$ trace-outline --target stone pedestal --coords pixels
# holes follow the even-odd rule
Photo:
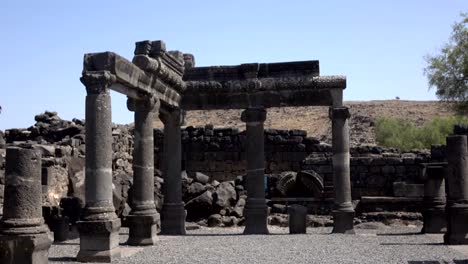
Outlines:
[[[288,207],[289,223],[289,230],[291,234],[304,234],[306,233],[307,221],[307,208],[301,205],[292,205]]]
[[[446,178],[447,184],[447,205],[446,209],[447,219],[447,231],[444,236],[444,243],[453,245],[456,244],[468,244],[468,176],[468,154],[467,137],[462,135],[447,136],[447,150],[446,148],[447,162]]]
[[[444,179],[445,163],[430,163],[425,165],[423,174],[425,178],[424,189],[424,206],[423,215],[424,223],[421,233],[444,233],[446,230],[446,222],[445,209],[446,205],[445,190],[445,183]]]
[[[85,74],[81,79],[87,90],[86,103],[86,150],[85,199],[86,204],[81,217],[81,220],[77,222],[80,235],[80,250],[76,260],[83,262],[110,262],[115,258],[120,257],[120,251],[118,241],[118,237],[120,225],[120,220],[117,216],[113,205],[112,186],[112,151],[111,114],[111,104],[109,91],[109,87],[113,82],[111,75],[106,72],[91,74]]]
[[[154,112],[159,110],[159,101],[155,98],[151,98],[146,100],[137,100],[129,99],[127,104],[129,109],[135,112],[134,147],[133,156],[133,170],[134,174],[133,181],[133,187],[131,211],[127,218],[129,227],[129,238],[127,242],[130,245],[154,245],[157,240],[157,228],[156,224],[160,214],[157,213],[154,201],[154,144],[152,124],[154,120]]]
[[[162,111],[160,115],[161,119],[164,124],[164,144],[163,149],[164,153],[163,164],[163,172],[164,182],[163,189],[164,199],[161,214],[161,234],[168,235],[186,235],[185,222],[186,214],[185,209],[185,205],[182,199],[182,182],[181,167],[182,157],[181,134],[181,126],[183,122],[184,113],[179,110],[174,110],[172,111]]]
[[[355,233],[353,225],[354,215],[354,209],[352,205],[351,196],[350,171],[349,135],[349,129],[348,120],[350,116],[350,112],[348,107],[330,107],[330,117],[332,120],[332,128],[333,168],[333,177],[335,196],[333,216],[334,227],[332,233],[338,233],[353,234]]]
[[[264,188],[265,184],[265,178],[264,137],[264,122],[266,118],[266,111],[262,108],[251,108],[242,112],[241,120],[246,123],[246,157],[247,167],[246,174],[247,200],[244,208],[245,224],[244,234],[268,234],[269,232],[267,226],[268,211],[265,198],[265,192]]]
[[[5,182],[3,217],[0,221],[0,263],[9,264],[17,263],[32,264],[43,264],[48,263],[48,250],[52,242],[51,235],[42,218],[41,165],[41,156],[40,151],[30,149],[14,148],[7,148],[6,155]]]

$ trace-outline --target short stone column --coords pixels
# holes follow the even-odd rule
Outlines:
[[[307,208],[304,206],[296,204],[295,204],[288,206],[288,212],[289,220],[288,218],[289,228],[289,232],[292,234],[304,234],[306,233],[307,223]]]
[[[186,235],[185,222],[186,214],[185,205],[182,199],[182,182],[181,167],[182,159],[181,126],[183,122],[184,113],[180,110],[174,110],[170,111],[164,111],[159,114],[164,125],[164,141],[163,148],[164,154],[162,167],[164,180],[163,191],[164,199],[161,212],[161,234],[168,235]]]
[[[133,186],[131,211],[127,218],[129,229],[129,237],[127,243],[130,245],[137,245],[141,246],[148,245],[154,245],[157,240],[157,222],[159,219],[159,215],[156,209],[154,201],[154,145],[153,132],[154,112],[159,111],[160,101],[156,98],[151,98],[140,100],[136,100],[129,98],[127,104],[129,110],[135,112],[134,146],[133,155]]]
[[[85,206],[81,218],[77,223],[80,235],[80,250],[77,256],[77,260],[81,262],[110,262],[114,259],[120,257],[119,238],[119,231],[121,224],[120,220],[115,213],[113,204],[112,185],[112,157],[111,106],[109,87],[113,82],[112,77],[108,72],[102,73],[90,74],[83,75],[81,79],[87,90],[85,119],[86,117],[86,127],[85,194]]]
[[[467,136],[461,135],[453,135],[447,137],[447,144],[446,148],[447,162],[446,178],[447,184],[447,204],[446,208],[447,220],[447,231],[444,236],[444,244],[468,244],[468,159],[468,155]]]
[[[352,205],[351,196],[350,171],[349,135],[349,129],[348,120],[350,117],[350,112],[348,107],[331,107],[330,110],[329,115],[332,121],[332,126],[333,174],[333,179],[335,195],[333,214],[333,222],[334,224],[333,233],[340,233],[353,234],[355,233],[353,225],[354,217],[354,209]]]
[[[42,196],[41,173],[41,152],[32,149],[18,148],[7,148],[6,155],[5,181],[3,217],[0,221],[0,263],[11,264],[16,263],[33,264],[42,264],[48,263],[48,251],[52,242],[52,238],[42,216]]]
[[[425,179],[423,205],[424,203],[423,216],[424,223],[421,233],[444,233],[446,230],[446,223],[445,208],[446,204],[444,175],[446,164],[444,163],[429,163],[424,165],[423,175]]]
[[[242,112],[241,120],[246,123],[246,159],[247,165],[246,176],[247,198],[246,204],[244,208],[245,224],[244,234],[268,234],[269,232],[267,226],[268,209],[266,204],[264,187],[265,185],[265,175],[264,138],[264,122],[266,118],[266,110],[262,108],[250,108]]]

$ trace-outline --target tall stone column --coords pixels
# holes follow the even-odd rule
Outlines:
[[[446,148],[447,164],[446,176],[447,186],[447,205],[446,209],[447,221],[447,231],[444,236],[444,244],[468,244],[468,159],[468,155],[467,136],[463,135],[453,135],[447,137],[447,144]]]
[[[159,215],[156,209],[154,201],[154,147],[153,130],[154,112],[159,111],[160,101],[156,98],[151,98],[140,100],[136,100],[129,98],[127,104],[129,110],[135,112],[134,146],[133,157],[133,187],[131,211],[127,218],[129,227],[129,238],[127,242],[130,245],[154,245],[157,240],[157,222],[159,219]]]
[[[120,220],[117,216],[113,205],[112,186],[112,147],[111,118],[111,104],[109,87],[113,83],[112,76],[106,72],[101,73],[83,75],[81,79],[82,83],[86,86],[87,93],[86,100],[86,111],[85,115],[86,119],[86,144],[85,199],[86,204],[78,226],[80,234],[80,250],[77,256],[77,260],[83,262],[110,262],[114,259],[120,257],[119,238],[119,231],[121,224]]]
[[[250,108],[242,112],[241,120],[246,123],[246,154],[247,168],[246,173],[247,201],[244,209],[245,221],[245,225],[244,234],[268,234],[267,222],[268,212],[265,197],[265,192],[264,188],[265,184],[265,175],[264,138],[264,122],[266,118],[266,110],[263,108]]]
[[[41,155],[40,151],[30,149],[16,148],[7,148],[6,155],[5,181],[3,217],[0,221],[0,263],[11,264],[15,263],[34,264],[44,264],[48,263],[48,250],[52,242],[51,237],[42,217],[42,196],[41,173]]]
[[[168,235],[186,235],[185,222],[186,214],[184,202],[182,200],[182,184],[181,167],[182,159],[181,126],[183,122],[183,112],[180,110],[173,110],[171,111],[165,111],[160,114],[161,119],[164,124],[164,142],[163,149],[164,153],[163,162],[163,174],[164,180],[163,189],[164,199],[161,212],[161,234]]]
[[[337,233],[354,234],[353,219],[354,221],[354,211],[351,200],[350,167],[349,138],[349,129],[348,120],[350,116],[350,112],[348,107],[339,106],[341,107],[331,107],[329,112],[332,124],[333,174],[333,178],[335,194],[333,217],[334,227],[332,232]]]

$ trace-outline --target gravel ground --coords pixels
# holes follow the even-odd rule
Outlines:
[[[212,263],[357,263],[400,263],[417,264],[454,263],[459,264],[468,262],[468,256],[442,244],[442,235],[424,235],[418,234],[420,227],[412,226],[397,226],[389,227],[382,224],[362,224],[356,228],[357,235],[350,235],[330,234],[331,228],[307,228],[307,234],[299,235],[288,235],[288,229],[269,225],[270,235],[241,235],[244,228],[204,228],[189,231],[187,236],[159,236],[159,245],[151,247],[130,247],[122,245],[122,254],[131,256],[116,260],[114,263]],[[49,257],[50,263],[74,263],[79,247],[79,240],[75,239],[61,244],[55,244],[50,248]],[[120,237],[122,243],[126,240],[128,230],[122,228]]]

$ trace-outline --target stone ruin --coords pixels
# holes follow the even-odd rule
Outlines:
[[[396,153],[384,156],[380,149],[363,150],[349,147],[349,109],[343,105],[342,93],[346,86],[346,78],[341,76],[319,76],[319,61],[258,64],[254,63],[229,66],[195,67],[194,56],[176,51],[167,51],[162,41],[145,41],[136,43],[135,56],[132,63],[112,52],[85,54],[82,81],[87,90],[85,136],[82,121],[76,119],[71,126],[48,133],[36,128],[49,127],[41,124],[27,131],[7,130],[10,143],[36,135],[45,141],[61,140],[65,143],[54,151],[53,164],[58,163],[56,156],[86,157],[83,201],[85,206],[77,223],[80,237],[80,250],[76,259],[83,262],[93,261],[108,262],[120,256],[118,233],[121,223],[115,201],[115,170],[132,162],[132,169],[122,169],[133,174],[132,195],[125,222],[129,229],[128,245],[152,245],[156,244],[159,215],[156,207],[161,205],[160,226],[162,234],[185,235],[186,212],[206,191],[184,204],[187,179],[182,171],[192,174],[193,182],[202,186],[209,181],[197,172],[204,169],[200,152],[186,147],[193,137],[193,128],[182,129],[185,110],[245,109],[240,118],[247,124],[242,146],[237,152],[218,147],[204,153],[223,165],[223,169],[215,169],[214,173],[234,168],[232,161],[240,161],[232,175],[246,174],[239,183],[211,183],[216,189],[219,204],[238,203],[232,213],[245,216],[245,234],[268,234],[267,223],[268,211],[265,173],[279,172],[287,170],[302,170],[296,175],[286,173],[279,181],[279,192],[286,197],[296,181],[308,187],[312,197],[332,201],[333,233],[353,233],[354,207],[351,200],[368,194],[388,192],[389,183],[398,188],[394,181],[379,183],[371,192],[361,183],[372,179],[373,175],[391,175],[404,181],[406,176],[418,173],[421,166],[425,178],[424,195],[424,233],[443,232],[447,224],[446,243],[451,244],[465,243],[464,211],[465,187],[460,184],[467,175],[466,152],[466,136],[452,136],[447,139],[447,158],[444,153],[437,161],[437,148],[433,149],[432,157]],[[8,148],[6,158],[4,215],[1,221],[0,259],[8,263],[26,257],[25,263],[46,263],[50,238],[43,221],[34,221],[42,218],[40,199],[36,197],[34,205],[21,198],[30,193],[22,189],[14,190],[14,177],[35,177],[25,188],[37,197],[44,195],[36,189],[58,174],[48,167],[40,172],[40,156],[35,146],[17,144],[20,148]],[[332,145],[322,145],[299,131],[283,132],[263,129],[268,107],[329,105],[332,124]],[[136,114],[133,140],[128,148],[124,144],[116,148],[114,132],[111,119],[110,88],[128,96],[127,108]],[[292,206],[290,210],[290,229],[292,233],[304,232],[304,207]],[[27,253],[18,249],[19,237],[40,242]],[[164,125],[163,137],[153,130],[152,122],[158,115]],[[245,199],[220,199],[224,193],[236,196],[236,192],[245,192]],[[160,186],[163,181],[163,202],[155,200],[156,186]],[[23,157],[24,163],[37,165],[16,168],[11,161]],[[40,116],[38,122],[61,122],[46,112],[44,121]],[[158,182],[154,165],[161,168],[163,178]],[[67,159],[65,167],[70,175],[74,163]],[[28,223],[26,229],[16,228],[20,222]],[[283,148],[282,142],[289,142],[288,135],[294,143]],[[39,152],[52,152],[46,145]],[[449,190],[443,190],[444,176]],[[444,222],[445,206],[449,220]],[[406,191],[413,186],[402,184]],[[444,193],[450,193],[445,204]],[[269,141],[276,142],[272,150]]]
[[[135,112],[134,150],[133,155],[133,192],[132,209],[128,217],[129,245],[150,245],[155,243],[157,213],[154,202],[153,130],[152,123],[156,112],[164,124],[164,156],[168,157],[162,166],[164,178],[164,200],[161,212],[161,234],[185,234],[185,212],[181,188],[181,127],[183,123],[184,111],[220,109],[243,109],[241,120],[246,122],[246,176],[247,198],[244,210],[245,220],[244,234],[267,234],[267,209],[264,187],[264,123],[268,107],[318,105],[329,105],[332,122],[334,181],[335,191],[334,232],[353,233],[354,210],[352,205],[349,172],[349,130],[347,121],[350,115],[348,108],[342,106],[342,96],[346,83],[345,77],[339,76],[320,77],[318,61],[259,64],[254,63],[231,66],[195,67],[194,56],[176,51],[167,51],[163,41],[145,41],[136,43],[135,56],[132,63],[112,52],[85,54],[82,81],[88,92],[86,99],[86,205],[79,225],[80,235],[80,251],[77,258],[81,261],[110,260],[120,255],[118,244],[118,233],[120,223],[112,203],[112,160],[110,88],[128,96],[128,109]]]

